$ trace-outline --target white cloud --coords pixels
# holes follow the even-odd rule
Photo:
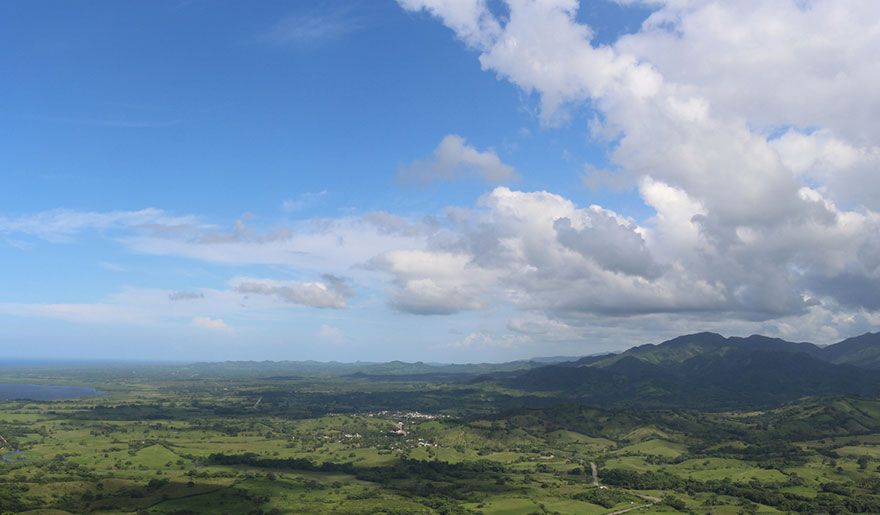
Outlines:
[[[470,265],[471,257],[466,254],[441,251],[397,250],[384,253],[370,261],[370,268],[387,272],[394,277],[393,284],[389,291],[389,302],[395,308],[405,312],[428,315],[439,314],[450,314],[466,310],[479,309],[482,305],[481,296],[490,283],[489,272]]]
[[[455,134],[444,137],[434,151],[431,159],[416,161],[400,169],[399,176],[404,182],[426,183],[438,180],[452,180],[472,176],[478,177],[489,183],[496,184],[511,182],[518,177],[513,167],[503,163],[496,153],[490,149],[482,152],[467,144],[463,138]]]
[[[339,328],[324,323],[319,329],[316,335],[319,340],[329,343],[336,344],[344,343],[348,340]]]
[[[277,265],[311,278],[330,273],[354,277],[365,289],[386,287],[388,305],[406,313],[446,315],[475,310],[512,312],[507,334],[476,330],[459,342],[464,347],[589,340],[635,344],[686,331],[763,332],[792,338],[828,340],[878,324],[880,278],[880,134],[876,120],[880,99],[871,88],[880,81],[880,33],[872,28],[880,14],[878,2],[654,0],[657,11],[639,31],[609,45],[594,45],[590,28],[578,22],[576,0],[509,0],[504,16],[494,16],[483,1],[400,0],[402,7],[436,16],[475,52],[483,68],[540,99],[542,124],[559,126],[590,107],[589,119],[572,121],[589,127],[593,138],[608,143],[611,174],[599,171],[585,180],[597,187],[609,182],[634,186],[652,215],[636,221],[601,206],[581,206],[563,195],[498,187],[481,197],[475,206],[454,206],[433,217],[414,219],[381,210],[358,217],[305,220],[268,230],[254,230],[240,222],[227,232],[203,225],[194,217],[175,217],[158,210],[104,213],[48,212],[29,217],[0,218],[0,233],[63,240],[86,230],[115,231],[131,252],[175,256],[228,265]],[[230,291],[204,291],[205,299],[177,303],[185,316],[196,317],[195,306],[221,317],[247,309],[277,309],[286,302],[324,308],[347,307],[352,292],[326,278],[310,281],[238,278]],[[402,167],[400,175],[416,182],[475,177],[501,184],[517,177],[493,150],[478,150],[454,134],[442,139],[431,158]],[[167,290],[151,310],[130,295],[85,307],[4,305],[0,311],[89,319],[165,320],[174,314]],[[294,198],[287,208],[302,209],[301,199]],[[117,313],[104,307],[115,302],[122,307]],[[238,306],[246,293],[248,308]]]
[[[511,349],[532,343],[532,340],[527,336],[519,334],[502,334],[486,331],[479,331],[477,332],[472,332],[460,339],[451,343],[450,347],[471,349],[476,348],[492,348]]]
[[[647,223],[654,229],[645,233],[649,246],[655,254],[668,261],[674,260],[678,256],[704,251],[704,245],[700,232],[700,224],[696,221],[707,214],[701,203],[694,200],[684,191],[648,177],[643,177],[639,185],[639,190],[642,198],[647,205],[654,209],[656,214]]]
[[[657,277],[661,272],[641,234],[635,230],[634,224],[622,219],[615,214],[594,206],[589,221],[580,229],[574,228],[571,220],[564,218],[557,219],[553,225],[560,243],[566,247],[588,257],[607,270],[649,278]]]
[[[583,339],[583,330],[565,323],[559,320],[551,319],[539,314],[529,314],[527,315],[514,318],[509,321],[507,325],[507,329],[513,332],[530,337],[531,339],[545,342],[550,341],[579,341]]]
[[[359,30],[364,26],[363,20],[344,9],[328,10],[320,12],[304,12],[292,14],[283,18],[270,27],[259,36],[260,40],[271,45],[295,47],[322,43],[340,38]]]
[[[509,0],[507,16],[494,18],[482,2],[464,11],[454,2],[400,2],[406,10],[428,10],[477,51],[483,68],[541,98],[541,122],[554,125],[569,119],[567,107],[588,103],[598,113],[589,121],[593,136],[608,142],[616,181],[637,183],[643,200],[657,212],[640,226],[587,211],[547,194],[496,191],[482,200],[492,214],[461,239],[475,263],[494,270],[510,300],[524,309],[543,310],[572,320],[584,316],[674,313],[769,321],[811,315],[818,304],[831,311],[875,308],[867,292],[878,280],[878,251],[869,238],[880,229],[876,213],[879,132],[874,121],[878,99],[870,87],[880,79],[880,33],[871,28],[880,14],[877,2],[783,2],[656,1],[657,11],[640,30],[611,45],[593,46],[591,29],[576,20],[577,0]],[[520,199],[514,207],[503,204],[510,196]],[[517,216],[517,211],[529,211],[528,223]],[[776,138],[778,128],[792,127]]]
[[[276,297],[284,302],[318,308],[342,309],[347,307],[347,301],[354,293],[345,279],[330,275],[324,275],[321,281],[307,282],[279,281],[274,280],[244,277],[234,279],[232,283],[235,291],[245,295],[262,295]]]
[[[863,206],[876,212],[880,209],[880,180],[877,180],[877,174],[880,169],[880,147],[875,143],[857,146],[833,135],[830,131],[824,130],[808,132],[791,129],[778,138],[771,140],[771,144],[787,167],[807,181],[822,185],[823,192],[843,203]]]
[[[405,8],[411,11],[424,9],[443,19],[446,25],[453,29],[456,35],[469,45],[475,47],[482,47],[490,43],[492,39],[500,30],[499,24],[489,11],[484,1],[480,0],[460,0],[454,1],[432,0],[400,0],[400,4]]]
[[[102,303],[0,303],[0,314],[22,317],[34,317],[45,318],[80,324],[111,324],[134,325],[149,325],[152,321],[150,317],[139,310],[110,301]]]
[[[106,270],[114,272],[122,272],[126,271],[126,267],[123,266],[117,263],[103,261],[98,263],[98,266]]]
[[[233,333],[234,331],[227,325],[223,319],[216,319],[208,317],[194,317],[192,320],[192,325],[201,329],[226,333]]]
[[[318,192],[308,192],[300,194],[294,198],[284,200],[282,203],[282,210],[286,212],[296,212],[307,208],[321,201],[328,194],[327,190],[323,190]]]
[[[872,124],[846,120],[864,119],[875,96],[865,89],[880,66],[871,39],[879,36],[862,26],[876,18],[877,3],[865,1],[852,6],[831,2],[814,2],[805,7],[795,2],[762,3],[682,2],[659,3],[661,8],[639,33],[625,37],[613,46],[591,46],[591,29],[576,22],[577,1],[530,2],[519,0],[509,2],[510,16],[499,30],[487,31],[477,47],[483,67],[541,96],[544,122],[559,118],[566,104],[592,101],[605,117],[597,132],[623,136],[613,155],[616,164],[630,173],[645,174],[684,191],[707,207],[709,218],[723,225],[762,222],[803,214],[808,209],[798,197],[799,184],[769,145],[764,135],[750,130],[750,126],[814,125],[826,123],[839,133],[867,134]],[[462,23],[450,23],[445,9],[406,1],[407,9],[427,8],[455,30]],[[750,202],[742,203],[731,192],[749,196]],[[804,33],[823,34],[823,38],[802,38]],[[855,39],[852,34],[874,34]],[[843,51],[845,59],[835,58]]]
[[[423,240],[376,224],[376,219],[354,218],[302,220],[271,231],[255,231],[239,220],[231,231],[220,231],[213,229],[185,232],[171,232],[121,237],[120,241],[134,252],[151,255],[174,256],[227,265],[278,265],[292,268],[301,272],[328,273],[347,275],[355,265],[366,262],[384,251],[423,245]]]
[[[478,210],[457,212],[454,224],[443,237],[429,241],[427,249],[389,251],[370,261],[372,269],[388,272],[393,279],[389,294],[391,305],[403,311],[420,314],[449,314],[508,302],[522,309],[545,311],[567,316],[593,312],[619,315],[657,311],[689,311],[723,307],[736,309],[726,297],[723,286],[693,276],[675,262],[662,265],[654,260],[643,236],[647,230],[609,211],[594,207],[585,209],[560,196],[544,192],[519,192],[500,187],[480,199]]]
[[[88,212],[60,209],[42,212],[31,215],[16,217],[0,217],[0,233],[28,235],[54,242],[64,242],[85,231],[105,231],[127,229],[138,229],[155,233],[166,233],[194,227],[204,227],[195,216],[174,216],[153,207],[135,211]]]
[[[825,128],[848,139],[877,141],[880,135],[874,115],[880,108],[880,100],[873,92],[873,85],[880,81],[880,59],[875,51],[880,42],[876,21],[880,16],[880,4],[872,0],[854,0],[843,2],[832,0],[790,0],[770,2],[751,0],[733,2],[700,0],[654,2],[660,7],[639,32],[622,38],[615,46],[619,53],[633,55],[654,65],[667,81],[706,98],[721,117],[742,117],[757,126],[776,127],[788,125]]]
[[[211,319],[225,320],[232,316],[242,319],[281,320],[290,318],[289,307],[285,301],[275,296],[238,292],[235,287],[237,283],[233,280],[228,289],[202,288],[198,290],[125,289],[91,302],[69,303],[0,303],[0,315],[53,319],[77,324],[110,326],[125,325],[156,329],[167,328],[180,328],[184,325],[195,325],[194,319],[205,319],[204,313],[212,313]],[[333,296],[342,294],[346,287],[341,285],[335,293],[322,290],[305,297],[302,301],[318,303],[318,307],[344,304],[345,300]],[[288,284],[287,282],[258,279],[259,284]],[[211,325],[205,320],[200,320],[199,324],[206,328]]]

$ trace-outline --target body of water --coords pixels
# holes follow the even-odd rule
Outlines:
[[[23,399],[40,401],[73,398],[102,395],[101,391],[88,387],[66,386],[31,384],[0,384],[0,400],[10,400]]]

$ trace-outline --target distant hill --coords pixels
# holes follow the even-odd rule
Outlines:
[[[757,335],[746,337],[732,337],[726,338],[720,334],[705,332],[677,337],[659,344],[648,344],[634,347],[622,353],[590,362],[593,366],[604,367],[626,357],[635,357],[643,361],[658,364],[680,363],[694,357],[709,355],[721,356],[733,350],[741,349],[803,353],[822,359],[823,348],[810,343],[798,343],[790,342],[780,339]]]
[[[198,363],[178,368],[180,376],[257,377],[282,380],[310,377],[333,377],[359,381],[417,381],[437,383],[491,383],[532,393],[534,398],[562,400],[603,407],[672,407],[714,409],[770,407],[806,397],[849,396],[880,396],[880,333],[869,333],[825,347],[763,336],[725,337],[711,331],[681,336],[658,344],[639,345],[620,353],[577,357],[555,356],[499,363],[455,364],[392,361],[388,362],[324,363],[311,361]]]
[[[880,394],[880,335],[868,334],[825,347],[756,335],[726,338],[714,333],[699,333],[680,337],[655,345],[642,345],[615,355],[585,358],[572,362],[499,374],[483,379],[528,391],[553,392],[581,403],[599,406],[652,406],[713,408],[766,407],[806,397],[843,395],[874,396]]]
[[[351,363],[306,361],[249,361],[205,362],[189,364],[179,368],[179,375],[229,377],[256,377],[286,379],[313,377],[341,377],[346,376],[354,378],[383,380],[393,378],[400,380],[417,380],[442,381],[456,375],[466,378],[484,374],[522,370],[567,360],[578,359],[574,357],[553,357],[497,363],[451,364],[395,361],[387,362],[355,362]]]
[[[849,364],[865,368],[880,370],[880,333],[866,333],[862,335],[846,339],[833,345],[823,348],[821,355],[823,359],[836,364]]]
[[[705,332],[681,336],[658,344],[649,344],[633,347],[619,354],[582,358],[573,364],[605,367],[621,359],[632,356],[644,361],[657,364],[679,363],[697,356],[713,355],[720,356],[737,349],[775,351],[806,354],[821,360],[836,364],[847,364],[863,368],[880,370],[880,333],[867,333],[824,347],[805,342],[792,342],[777,338],[755,335],[744,337],[725,337],[716,333]]]
[[[532,391],[556,392],[561,396],[590,405],[709,408],[767,407],[805,397],[846,395],[863,396],[880,396],[880,371],[859,368],[849,365],[835,365],[806,354],[766,350],[738,349],[721,354],[703,354],[678,362],[651,363],[632,356],[626,356],[605,367],[588,366],[574,367],[556,365],[536,368],[489,379],[509,387]]]

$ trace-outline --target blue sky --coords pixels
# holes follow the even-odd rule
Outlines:
[[[831,139],[870,156],[876,140],[856,120],[847,125],[827,113],[749,111],[750,99],[735,98],[675,60],[674,43],[698,47],[700,41],[657,41],[681,28],[663,29],[664,15],[708,23],[696,8],[680,12],[662,3],[546,2],[526,34],[516,20],[528,3],[475,3],[470,11],[442,2],[238,2],[195,0],[159,2],[8,2],[0,5],[0,175],[0,327],[4,336],[0,354],[15,357],[238,359],[397,359],[445,361],[503,360],[543,354],[583,354],[632,345],[691,328],[784,334],[804,316],[814,322],[806,339],[827,340],[873,326],[875,306],[852,291],[840,292],[843,270],[876,276],[861,263],[819,270],[823,257],[791,262],[809,236],[781,250],[787,270],[808,270],[780,281],[787,293],[766,291],[766,276],[741,277],[742,261],[715,275],[719,261],[688,265],[683,236],[664,226],[685,204],[698,214],[737,233],[743,260],[766,259],[746,249],[767,220],[749,220],[724,203],[718,188],[744,188],[729,195],[750,195],[753,184],[775,183],[760,174],[702,189],[709,171],[675,166],[638,131],[700,132],[685,142],[703,148],[723,139],[729,124],[739,123],[777,153],[787,176],[870,220],[873,207],[822,170],[797,170],[776,140],[807,139],[817,149]],[[543,201],[535,213],[562,213],[543,226],[563,253],[552,256],[528,255],[530,227],[505,222],[506,193],[514,204]],[[693,120],[680,131],[648,113],[626,113],[621,104],[694,105],[705,100],[718,118],[708,130]],[[614,93],[632,87],[617,79],[597,80],[623,69],[660,88],[637,102]],[[547,285],[567,283],[602,298],[568,298]],[[795,31],[808,11],[781,12]],[[525,260],[514,268],[509,242],[516,240]],[[664,97],[664,88],[688,91],[697,99]],[[505,42],[515,40],[522,55],[502,56]],[[709,62],[725,49],[709,46],[698,58]],[[844,330],[828,322],[843,315],[854,321]],[[799,71],[810,65],[794,54],[787,64]],[[475,44],[467,25],[485,20]],[[847,162],[840,166],[853,174],[871,166]],[[585,262],[563,271],[560,264],[576,257]],[[633,293],[612,301],[604,289]],[[670,275],[677,269],[700,270],[696,276]],[[739,170],[711,170],[720,177],[735,177]],[[743,66],[716,75],[745,76]],[[871,242],[853,241],[850,248],[869,248]],[[769,136],[761,127],[786,127]]]

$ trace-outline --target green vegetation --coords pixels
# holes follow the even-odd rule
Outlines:
[[[93,386],[106,395],[53,401],[0,401],[0,513],[474,513],[497,514],[574,513],[873,513],[880,513],[880,399],[840,395],[808,397],[767,408],[687,407],[682,400],[647,410],[643,403],[612,403],[603,409],[555,390],[507,380],[564,368],[666,367],[664,361],[629,363],[619,359],[599,365],[515,365],[463,367],[456,372],[416,374],[430,364],[363,364],[383,374],[366,373],[355,365],[317,365],[242,364],[194,366],[120,365],[0,369],[0,382]]]

